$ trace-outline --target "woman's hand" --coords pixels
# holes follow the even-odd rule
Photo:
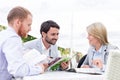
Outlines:
[[[92,64],[101,69],[102,67],[103,69],[103,64],[101,60],[100,59],[96,59],[92,61]]]
[[[81,68],[90,68],[89,65],[82,65]]]

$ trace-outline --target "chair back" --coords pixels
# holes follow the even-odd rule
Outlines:
[[[120,80],[120,50],[111,50],[109,54],[108,60],[106,68],[105,76],[105,80]]]
[[[77,67],[78,68],[80,68],[82,65],[87,55],[88,54],[85,55],[80,59],[78,64]]]

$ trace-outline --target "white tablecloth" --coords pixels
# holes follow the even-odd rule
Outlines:
[[[53,72],[46,72],[42,74],[33,76],[27,76],[22,79],[24,80],[103,80],[103,75],[94,75],[88,74],[76,73],[70,72],[60,71],[57,71]]]

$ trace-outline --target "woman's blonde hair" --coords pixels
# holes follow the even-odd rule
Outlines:
[[[93,36],[99,40],[101,44],[103,44],[104,45],[109,43],[107,37],[107,31],[105,27],[102,23],[98,22],[97,22],[95,23],[94,23],[88,26],[87,29],[88,34],[92,35]]]

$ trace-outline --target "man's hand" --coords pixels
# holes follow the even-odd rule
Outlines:
[[[46,63],[42,64],[40,63],[35,65],[36,66],[41,66],[42,68],[42,72],[39,73],[44,73],[48,67],[48,64]]]
[[[45,63],[43,65],[44,67],[44,71],[46,71],[49,65],[47,64],[49,63]]]
[[[61,67],[64,71],[65,70],[68,68],[69,62],[69,61],[65,62],[63,62],[61,63]]]

